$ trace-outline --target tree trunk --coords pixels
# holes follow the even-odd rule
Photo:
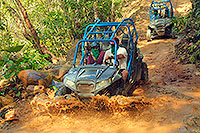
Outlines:
[[[13,16],[14,17],[18,27],[20,28],[23,35],[29,42],[30,40],[31,42],[32,38],[26,27],[23,22],[21,17],[19,16],[15,10],[15,8],[14,10],[11,6],[9,9],[10,12]]]
[[[31,39],[31,41],[33,44],[35,48],[36,49],[38,50],[40,54],[44,55],[48,54],[52,57],[46,57],[46,59],[52,62],[56,62],[54,61],[57,60],[57,57],[51,52],[43,45],[40,44],[40,39],[36,32],[36,31],[30,21],[28,17],[27,11],[26,10],[21,3],[20,0],[15,0],[24,18],[24,20],[30,31],[31,35],[30,34],[28,38],[27,37],[27,34],[23,34],[26,38],[27,39],[29,40],[30,42],[30,38],[29,37],[31,36],[32,41]]]
[[[97,8],[97,4],[95,0],[94,2],[93,8],[94,12],[94,18],[95,20],[98,19],[98,18],[97,11],[98,13]]]
[[[111,22],[114,22],[114,0],[112,0],[111,11],[111,15],[112,13],[111,18]]]

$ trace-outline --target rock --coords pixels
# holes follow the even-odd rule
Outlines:
[[[53,78],[52,75],[47,72],[43,72],[32,70],[22,70],[22,72],[21,70],[17,76],[22,83],[25,88],[29,85],[41,85],[45,87],[45,88],[49,87],[52,83]]]
[[[196,76],[200,76],[200,72],[198,71],[196,71],[195,74]]]
[[[1,123],[8,121],[13,120],[15,119],[15,120],[19,118],[16,118],[16,111],[12,105],[10,105],[3,107],[0,111],[0,116],[3,120],[2,119]]]
[[[34,91],[34,86],[36,85],[28,85],[28,87],[26,89],[27,93],[28,91],[29,93]]]
[[[186,127],[180,127],[178,128],[182,133],[186,133],[187,131]]]
[[[4,79],[0,81],[0,87],[2,88],[6,86],[9,86],[10,85],[10,81],[6,79]]]
[[[187,132],[200,132],[200,115],[190,115],[186,116],[186,118],[184,120],[185,125],[186,124],[185,128],[189,131]]]
[[[41,112],[45,111],[43,112],[45,112],[47,108],[46,109],[47,106],[52,104],[51,100],[50,99],[46,94],[42,93],[43,94],[37,94],[30,103],[34,108],[35,109],[40,111]]]
[[[63,80],[63,76],[68,72],[71,67],[71,65],[65,65],[61,66],[57,66],[53,68],[48,70],[48,71],[53,77],[62,81]]]
[[[15,117],[16,113],[15,109],[12,109],[8,110],[8,111],[5,115],[5,119],[10,120]]]
[[[0,100],[3,106],[7,105],[11,103],[13,103],[14,99],[10,96],[8,95],[4,96],[6,97],[0,96]]]
[[[40,85],[34,86],[35,85],[30,85],[26,88],[27,92],[32,93],[33,93],[33,95],[40,93],[45,93],[45,87]]]
[[[144,90],[139,88],[135,90],[134,89],[133,96],[140,96],[144,95]]]
[[[29,94],[25,91],[21,92],[21,97],[25,99]]]

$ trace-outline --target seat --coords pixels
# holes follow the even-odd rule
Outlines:
[[[110,47],[111,47],[109,42],[102,42],[100,46],[100,50],[103,51],[108,51],[106,50],[110,49]]]
[[[130,58],[130,51],[131,53],[130,46],[130,42],[129,38],[127,34],[125,34],[122,36],[121,45],[120,46],[124,47],[126,50],[128,55],[127,58],[127,65]]]
[[[130,46],[129,45],[129,38],[127,34],[125,34],[122,36],[121,45],[122,47],[126,48],[127,52]]]
[[[111,42],[106,41],[105,43],[105,41],[101,43],[100,48],[101,51],[106,51],[111,48],[110,43]],[[104,38],[104,39],[108,39],[109,37],[107,34]]]

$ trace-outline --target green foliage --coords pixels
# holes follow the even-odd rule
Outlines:
[[[22,94],[21,93],[19,90],[18,93],[17,92],[16,97],[18,97]]]
[[[13,90],[17,90],[17,88],[15,87],[13,88],[11,89]]]
[[[200,4],[200,1],[195,2],[197,3],[192,3],[194,4],[194,8],[190,10],[190,12],[185,16],[178,16],[176,17],[172,20],[175,26],[174,27],[173,32],[181,37],[181,41],[174,47],[176,48],[175,50],[177,54],[181,59],[181,61],[186,63],[190,62],[191,63],[195,63],[199,60],[200,60],[200,21],[200,7],[196,5]]]
[[[60,88],[58,88],[55,86],[52,87],[55,92],[59,89]]]
[[[13,52],[18,52],[25,46],[23,45],[16,45],[18,46],[13,46],[1,49],[0,50],[0,51]]]
[[[32,51],[32,57],[30,53],[30,51],[27,51],[23,53],[24,54],[20,56],[12,53],[8,53],[10,54],[6,57],[3,57],[1,61],[0,62],[1,68],[2,76],[7,79],[11,78],[12,76],[16,76],[21,70],[30,69],[36,70],[41,69],[50,63],[44,59],[44,58],[49,55],[41,55],[37,53],[39,52],[34,51],[34,55]]]
[[[28,1],[21,1],[23,6],[25,7],[28,14],[28,17],[40,38],[40,43],[44,45],[54,54],[58,57],[65,57],[70,49],[74,45],[75,40],[80,39],[83,37],[84,30],[87,25],[95,21],[95,16],[103,21],[109,21],[116,16],[121,17],[120,8],[122,0],[114,0],[113,13],[112,12],[112,0],[95,0],[97,1],[89,0],[80,0],[79,2],[76,0],[41,0],[32,0]],[[44,58],[44,56],[38,54],[38,52],[34,49],[33,44],[30,44],[30,40],[26,40],[26,39],[22,33],[23,30],[21,25],[18,23],[21,19],[23,24],[26,26],[28,34],[30,32],[25,23],[22,15],[19,10],[15,2],[3,0],[0,6],[0,35],[1,37],[0,42],[1,46],[0,65],[1,75],[5,78],[9,78],[16,75],[20,71],[26,69],[40,69],[49,63]],[[10,10],[11,8],[15,10],[18,16],[18,20],[14,19],[17,17]]]
[[[90,0],[80,0],[78,3],[77,0],[63,0],[65,1],[60,1],[58,2],[54,1],[48,2],[50,1],[45,1],[41,4],[40,2],[35,2],[36,4],[35,9],[30,13],[32,21],[36,22],[38,23],[34,23],[37,28],[36,28],[42,43],[43,44],[49,48],[55,55],[60,56],[65,56],[73,44],[74,46],[74,41],[83,37],[83,35],[85,28],[89,23],[93,23],[95,19],[95,10],[96,12],[97,18],[101,19],[103,21],[110,21],[111,17],[116,16],[116,15],[122,17],[122,16],[119,10],[120,8],[120,4],[121,0],[119,0],[115,1],[114,5],[114,12],[113,16],[112,16],[111,11],[112,0],[108,0],[104,1],[98,0],[94,1]],[[45,8],[47,7],[52,7],[50,8]]]
[[[69,44],[71,41],[69,37],[68,38],[67,29],[67,24],[64,20],[62,16],[63,15],[62,12],[58,11],[57,12],[53,11],[47,13],[46,19],[43,19],[41,22],[41,24],[45,26],[46,28],[39,30],[38,28],[38,32],[41,40],[41,43],[49,47],[49,48],[56,56],[65,55],[70,47],[69,48]]]
[[[0,24],[0,30],[5,30],[5,25],[2,21]]]

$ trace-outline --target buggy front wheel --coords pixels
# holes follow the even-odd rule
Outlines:
[[[68,88],[64,86],[60,88],[56,91],[55,96],[55,97],[58,96],[63,96],[67,94],[70,94],[71,92],[72,91]]]
[[[142,62],[142,67],[141,80],[145,82],[149,81],[148,80],[148,71],[147,64],[144,62]]]

